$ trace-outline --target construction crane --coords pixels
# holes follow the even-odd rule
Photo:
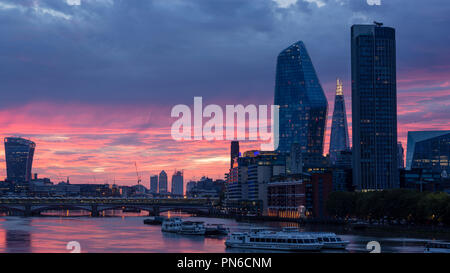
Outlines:
[[[384,26],[383,25],[383,23],[375,21],[373,23],[378,27]]]
[[[134,162],[136,171],[137,179],[138,186],[139,186],[141,182],[141,178],[138,172],[137,164],[138,163]]]

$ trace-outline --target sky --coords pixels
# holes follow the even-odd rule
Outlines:
[[[399,139],[406,148],[406,131],[450,129],[450,21],[450,1],[444,0],[189,0],[0,0],[0,137],[23,136],[37,143],[33,171],[56,182],[69,176],[72,183],[116,183],[122,185],[136,185],[135,161],[144,184],[148,188],[149,176],[164,170],[170,175],[176,170],[184,170],[185,180],[198,179],[204,175],[222,179],[229,165],[229,141],[174,141],[170,134],[170,128],[175,119],[170,116],[172,107],[178,104],[192,105],[194,96],[202,96],[204,105],[273,104],[276,60],[278,53],[299,39],[305,43],[328,100],[329,112],[325,149],[327,153],[337,76],[343,80],[349,126],[351,130],[350,28],[352,24],[364,24],[379,21],[396,29],[397,48],[398,124]],[[258,142],[241,142],[241,151],[259,147]],[[4,156],[0,156],[0,179],[6,176]],[[4,155],[4,147],[0,144],[0,155]]]

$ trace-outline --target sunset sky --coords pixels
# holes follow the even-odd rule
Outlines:
[[[185,170],[185,181],[206,175],[222,179],[229,165],[229,141],[173,141],[169,130],[175,119],[170,117],[171,108],[178,104],[192,105],[194,96],[202,96],[205,104],[244,104],[273,104],[276,58],[280,51],[300,39],[305,43],[328,99],[329,115],[325,151],[328,152],[329,132],[333,108],[336,77],[343,79],[349,126],[351,127],[350,48],[350,28],[352,24],[371,23],[375,20],[395,28],[397,37],[398,124],[399,140],[406,146],[407,130],[450,130],[450,2],[446,0],[381,0],[381,5],[370,6],[363,0],[98,0],[81,0],[80,5],[69,5],[66,0],[0,0],[0,137],[23,136],[37,143],[33,171],[56,182],[69,176],[72,183],[113,183],[131,185],[136,183],[134,161],[138,165],[145,187],[149,185],[149,176],[164,170],[171,176],[174,170]],[[5,177],[4,145],[0,145],[0,180]],[[257,142],[241,143],[241,150],[260,147]]]

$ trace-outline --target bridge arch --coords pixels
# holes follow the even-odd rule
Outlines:
[[[181,211],[181,212],[194,214],[199,213],[203,213],[208,212],[208,209],[196,208],[192,208],[174,207],[163,207],[159,209],[160,214],[161,212],[176,211]]]
[[[113,210],[132,209],[138,209],[142,211],[153,212],[154,212],[154,207],[139,205],[102,205],[97,207],[97,211],[100,212],[109,210]]]
[[[0,204],[0,210],[3,211],[12,212],[12,213],[16,212],[25,213],[25,207],[17,206],[4,205]]]
[[[31,209],[31,213],[34,214],[38,214],[45,211],[56,210],[79,210],[86,211],[92,213],[92,208],[88,206],[67,205],[45,205],[47,206],[42,206],[32,207]]]

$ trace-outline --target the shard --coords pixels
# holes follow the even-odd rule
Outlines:
[[[341,80],[337,79],[337,83],[336,90],[335,101],[332,122],[329,151],[330,159],[331,164],[335,164],[338,158],[338,153],[341,151],[348,151],[350,147],[349,146],[349,141],[348,128],[345,104],[343,90],[343,85]]]

